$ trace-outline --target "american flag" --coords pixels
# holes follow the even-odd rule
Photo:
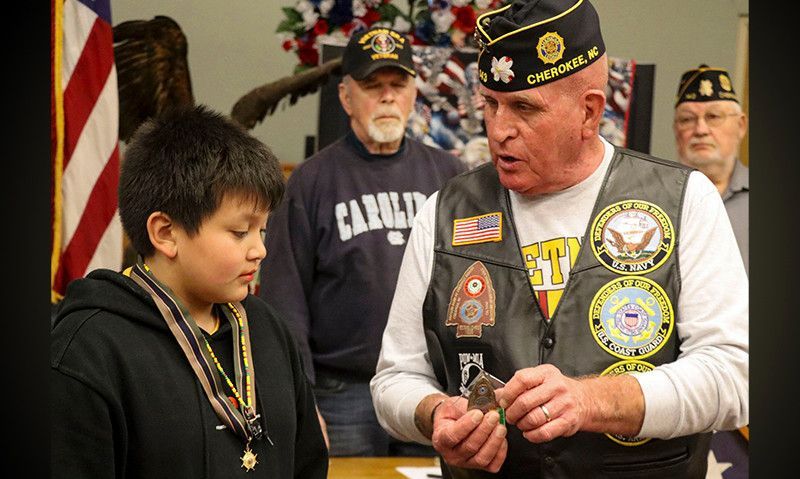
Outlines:
[[[53,242],[51,262],[51,297],[54,302],[61,298],[68,282],[100,267],[119,269],[122,263],[122,230],[117,207],[117,190],[119,174],[118,127],[118,101],[116,71],[114,63],[110,0],[51,0],[52,16],[51,54],[52,66],[51,70],[52,162],[53,169],[52,200]]]
[[[456,246],[461,245],[488,242],[502,241],[502,213],[496,212],[489,214],[468,218],[454,220],[453,236],[452,245]]]

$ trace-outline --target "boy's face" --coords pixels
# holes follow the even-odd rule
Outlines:
[[[248,294],[248,287],[266,254],[263,237],[268,215],[267,210],[256,210],[254,203],[236,195],[225,195],[218,209],[203,221],[197,234],[191,237],[181,228],[176,231],[178,251],[176,259],[178,263],[176,283],[169,285],[185,302],[196,307],[216,303],[240,301]]]

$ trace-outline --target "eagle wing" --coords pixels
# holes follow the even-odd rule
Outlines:
[[[194,101],[187,58],[187,40],[179,25],[172,19],[166,16],[156,16],[151,20],[135,20],[123,22],[113,27],[114,49],[119,95],[119,106],[120,110],[119,127],[120,140],[127,141],[142,122],[173,107],[194,105]]]
[[[340,74],[341,58],[336,58],[291,76],[287,76],[255,88],[238,99],[232,108],[231,117],[247,129],[251,129],[258,123],[262,121],[266,115],[274,112],[281,100],[288,96],[289,105],[293,105],[300,97],[315,92],[327,82],[332,73]]]
[[[610,242],[612,246],[613,246],[618,249],[621,249],[625,243],[624,239],[621,233],[618,232],[610,228],[606,228],[611,234],[614,240]]]
[[[654,227],[644,233],[642,237],[642,241],[636,245],[636,251],[643,251],[649,243],[653,236],[656,231],[657,227]]]

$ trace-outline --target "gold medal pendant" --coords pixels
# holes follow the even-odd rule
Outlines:
[[[246,469],[246,472],[249,472],[254,469],[257,463],[258,463],[257,458],[257,454],[253,452],[250,448],[248,443],[244,451],[244,455],[240,458],[242,461],[242,467]]]

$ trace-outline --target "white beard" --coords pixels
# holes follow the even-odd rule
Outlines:
[[[370,120],[367,133],[372,140],[377,143],[392,143],[400,140],[403,136],[405,132],[405,128],[403,122],[399,120],[384,120],[377,124],[374,120]]]

